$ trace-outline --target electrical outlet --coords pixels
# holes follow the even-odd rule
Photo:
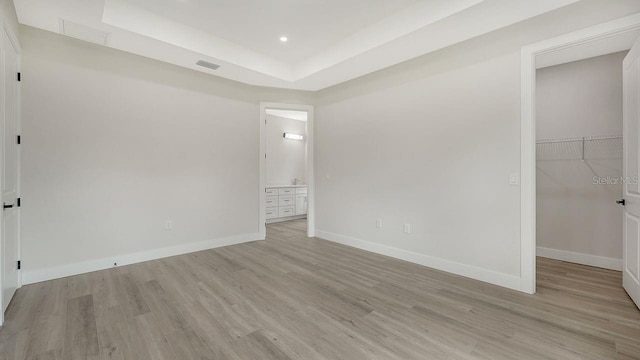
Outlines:
[[[382,228],[382,220],[380,219],[376,219],[376,228]]]
[[[165,223],[165,230],[172,230],[172,221],[168,220],[166,220]]]
[[[403,230],[405,232],[403,233],[410,234],[411,231],[410,224],[404,224]]]

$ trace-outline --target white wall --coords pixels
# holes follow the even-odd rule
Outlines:
[[[2,14],[0,17],[0,23],[6,24],[7,28],[11,30],[17,37],[18,33],[18,27],[19,27],[14,5],[12,0],[0,0],[0,14]]]
[[[23,278],[29,282],[145,259],[258,238],[259,200],[259,104],[260,100],[290,102],[306,101],[305,94],[271,90],[248,86],[23,26],[23,97],[22,220]],[[165,220],[172,220],[173,230],[165,230]]]
[[[537,165],[537,243],[540,248],[539,255],[557,257],[567,260],[584,262],[585,255],[594,256],[586,264],[621,268],[622,250],[622,208],[614,202],[622,197],[622,184],[594,184],[593,177],[618,178],[622,176],[622,157],[608,158],[612,153],[611,146],[622,148],[622,141],[587,142],[587,161],[573,160],[549,161],[553,159],[566,158],[582,145],[577,143],[541,145]],[[622,74],[622,62],[626,52],[622,52],[537,70],[536,132],[539,140],[613,135],[622,134],[623,117]],[[610,258],[603,263],[593,263],[601,257]]]
[[[320,92],[316,109],[316,208],[317,234],[321,237],[413,261],[474,278],[518,289],[522,286],[520,279],[520,187],[509,185],[509,174],[520,172],[520,52],[521,46],[639,11],[640,3],[628,1],[605,2],[583,1],[576,4],[498,31]],[[411,234],[403,234],[403,223],[411,223]],[[376,217],[383,220],[383,229],[376,229]],[[437,26],[454,26],[445,20]]]
[[[285,185],[292,184],[295,178],[301,179],[302,184],[306,184],[306,122],[271,115],[267,115],[267,124],[265,128],[266,146],[266,185]],[[299,134],[304,136],[305,140],[301,141],[282,138],[284,132]]]
[[[622,61],[627,52],[626,51],[540,69],[536,73],[536,135],[539,140],[550,139],[572,138],[593,135],[617,135],[622,134],[622,118],[623,114],[622,101]]]

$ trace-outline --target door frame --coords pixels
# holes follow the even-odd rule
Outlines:
[[[6,14],[2,13],[0,17],[0,29],[6,33],[8,38],[11,42],[8,46],[12,46],[16,53],[16,66],[19,72],[21,72],[21,60],[22,48],[17,36],[8,26]],[[21,95],[21,83],[16,81],[16,117],[16,133],[20,135],[22,130]],[[21,147],[17,145],[16,152],[16,167],[17,177],[16,190],[19,198],[21,194]],[[20,208],[16,208],[17,224],[16,234],[17,238],[17,258],[21,259],[21,213]],[[22,287],[22,272],[18,270],[17,288]],[[4,240],[2,237],[3,232],[2,223],[0,220],[0,247]],[[4,321],[4,311],[0,311],[0,326]],[[0,160],[3,155],[3,143],[0,141]],[[2,188],[2,168],[0,168],[0,189]],[[0,309],[4,308],[2,296],[0,296]],[[0,256],[0,272],[3,268],[2,256]],[[0,287],[2,290],[2,285],[3,274],[0,273]],[[2,193],[0,190],[0,204],[3,202]],[[0,39],[0,46],[3,47],[5,46]],[[4,94],[2,89],[0,96]]]
[[[536,120],[535,106],[536,102],[536,56],[562,50],[634,31],[640,30],[640,13],[632,15],[559,36],[523,47],[521,51],[521,117],[520,121],[521,129],[521,167],[520,171],[521,185],[520,195],[521,216],[520,220],[521,230],[520,236],[521,248],[521,291],[531,294],[536,293]]]
[[[260,239],[266,239],[266,216],[265,212],[266,208],[265,203],[266,177],[266,120],[266,109],[289,110],[303,111],[307,112],[306,131],[306,172],[308,191],[307,226],[307,237],[315,237],[315,202],[314,169],[314,107],[310,105],[293,104],[270,102],[261,102],[259,122],[260,126],[260,136],[259,171],[260,176],[259,185],[259,233]]]

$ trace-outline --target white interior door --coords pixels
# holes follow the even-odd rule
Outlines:
[[[2,33],[0,59],[2,70],[2,85],[1,90],[2,94],[1,127],[3,131],[2,142],[2,188],[1,199],[3,203],[1,228],[2,242],[1,247],[2,255],[1,260],[2,282],[2,311],[6,309],[19,284],[19,276],[17,265],[19,251],[18,246],[18,211],[17,207],[18,189],[18,154],[17,143],[18,117],[18,86],[17,82],[18,64],[17,52],[4,29],[0,29]]]
[[[625,210],[624,219],[623,270],[623,286],[635,303],[640,307],[640,186],[638,182],[640,172],[640,38],[634,45],[624,60],[623,64],[624,82],[624,174],[626,181],[624,191]]]

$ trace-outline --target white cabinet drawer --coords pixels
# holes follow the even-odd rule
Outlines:
[[[295,193],[295,188],[280,188],[278,192],[279,195],[294,195]]]
[[[265,191],[266,196],[277,196],[278,194],[278,189],[276,188],[266,188]]]
[[[295,198],[292,194],[292,196],[280,196],[278,197],[279,201],[278,202],[278,206],[291,206],[295,205]]]
[[[278,197],[276,196],[267,196],[265,199],[265,205],[267,208],[272,207],[277,207],[278,205]]]
[[[295,214],[295,207],[293,206],[287,206],[285,207],[279,207],[278,210],[278,217],[285,217],[294,216]]]
[[[278,208],[267,208],[265,213],[266,215],[266,219],[273,219],[278,217]]]
[[[307,194],[307,189],[306,187],[304,188],[296,188],[296,194]]]

